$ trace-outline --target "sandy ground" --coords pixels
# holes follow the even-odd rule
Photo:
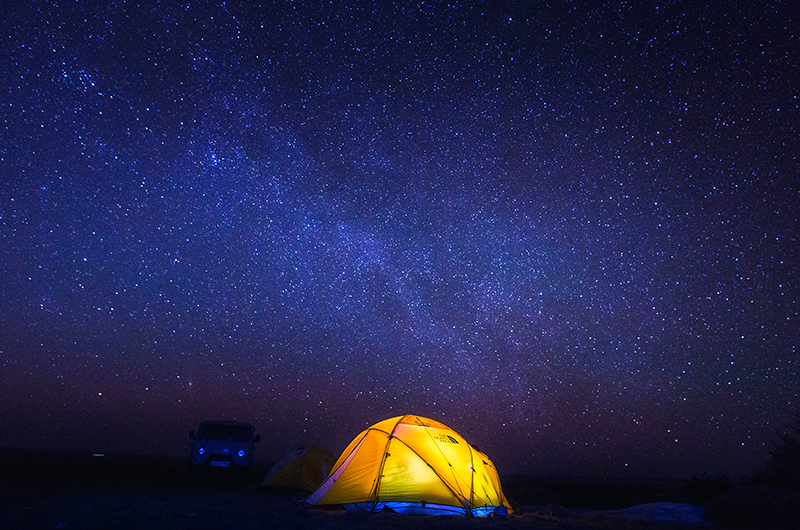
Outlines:
[[[507,496],[517,511],[506,517],[473,518],[453,516],[412,516],[389,513],[353,514],[341,509],[322,510],[303,508],[301,494],[269,491],[256,487],[261,470],[256,468],[250,475],[234,477],[219,475],[210,476],[191,474],[186,466],[153,460],[78,458],[65,462],[59,459],[18,458],[6,456],[0,476],[0,529],[77,529],[96,530],[159,529],[197,529],[232,530],[282,528],[297,530],[342,530],[392,528],[469,529],[493,528],[502,529],[636,529],[715,528],[709,523],[687,525],[670,522],[627,519],[610,510],[569,508],[558,505],[522,504],[514,500],[514,492],[507,491]],[[625,505],[627,499],[618,499],[617,506]]]
[[[0,503],[4,528],[35,529],[101,529],[105,530],[148,529],[242,529],[264,529],[271,528],[333,530],[391,528],[467,529],[473,528],[524,529],[560,529],[564,528],[585,529],[671,529],[685,527],[674,523],[626,520],[595,512],[572,517],[566,509],[530,506],[503,518],[471,518],[452,516],[405,516],[387,513],[353,515],[341,510],[326,511],[299,507],[297,496],[271,494],[254,491],[228,491],[163,489],[155,491],[115,491],[103,490],[72,493],[49,493],[33,495],[12,495],[4,498]],[[699,528],[709,525],[692,525]]]

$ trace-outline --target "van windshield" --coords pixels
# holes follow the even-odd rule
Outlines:
[[[198,438],[205,440],[219,440],[243,442],[248,442],[251,438],[251,428],[247,426],[240,426],[216,424],[201,424],[198,430]]]

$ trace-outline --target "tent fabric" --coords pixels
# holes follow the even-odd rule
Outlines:
[[[490,459],[467,443],[465,439],[448,427],[434,420],[412,415],[405,415],[382,421],[363,431],[350,443],[334,465],[331,473],[320,487],[305,501],[309,505],[339,504],[358,509],[376,511],[387,508],[404,513],[428,513],[433,514],[456,513],[467,515],[487,515],[497,509],[499,513],[508,513],[512,511],[502,491],[498,474]]]
[[[280,460],[274,464],[262,481],[261,486],[275,488],[300,489],[310,492],[315,491],[324,481],[336,460],[334,455],[324,448],[312,445],[291,450]]]

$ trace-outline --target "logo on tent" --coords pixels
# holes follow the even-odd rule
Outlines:
[[[458,444],[458,440],[451,436],[444,434],[438,434],[433,437],[439,442],[445,443]]]

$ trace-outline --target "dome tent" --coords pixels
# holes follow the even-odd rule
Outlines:
[[[376,511],[386,508],[402,513],[429,514],[456,514],[481,516],[493,513],[508,513],[512,510],[502,491],[497,471],[489,458],[468,444],[465,439],[448,427],[436,421],[413,415],[406,415],[382,421],[363,431],[351,442],[336,462],[326,480],[305,502],[309,505],[342,504],[349,508]]]
[[[327,476],[335,461],[335,456],[326,449],[315,445],[310,445],[291,450],[280,460],[274,464],[261,482],[262,487],[289,489],[301,489],[311,493],[318,488]]]

